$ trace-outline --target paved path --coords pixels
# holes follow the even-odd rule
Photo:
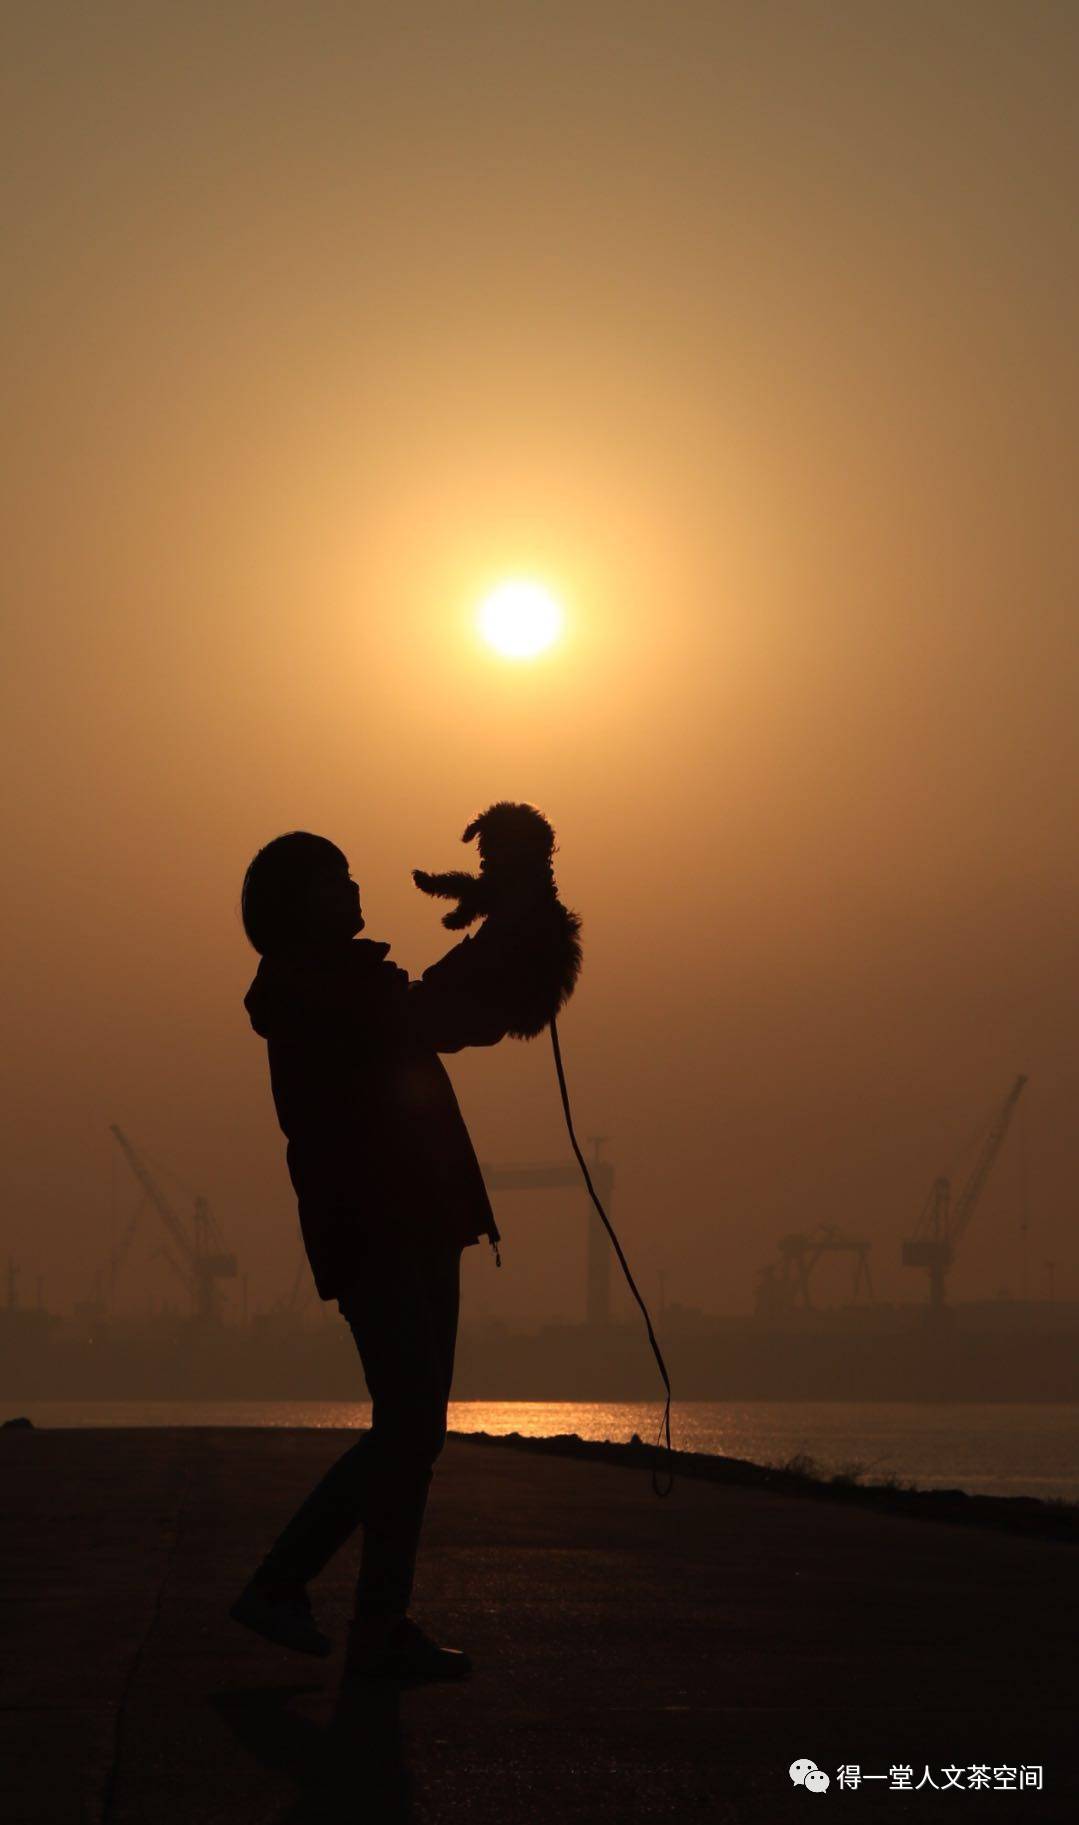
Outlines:
[[[1079,1562],[1074,1546],[684,1478],[660,1501],[645,1470],[450,1439],[433,1484],[413,1612],[447,1642],[469,1648],[477,1672],[462,1686],[341,1688],[341,1651],[323,1663],[266,1645],[227,1619],[227,1607],[281,1522],[352,1435],[322,1431],[168,1429],[0,1432],[3,1825],[361,1825],[628,1825],[650,1820],[777,1825],[811,1814],[917,1822],[985,1817],[1054,1822],[1079,1818],[1079,1780],[1073,1771]],[[312,1589],[317,1615],[341,1644],[360,1549],[357,1537]],[[945,1790],[945,1766],[1044,1767],[1044,1789],[971,1791]],[[832,1776],[827,1794],[792,1788],[787,1766],[804,1754]],[[835,1779],[841,1763],[888,1778],[842,1790]],[[903,1793],[888,1770],[902,1765],[938,1784]]]

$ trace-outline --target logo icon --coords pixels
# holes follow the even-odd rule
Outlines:
[[[802,1785],[808,1790],[816,1792],[826,1791],[830,1784],[829,1776],[818,1768],[810,1758],[799,1758],[790,1765],[789,1774],[794,1785]]]

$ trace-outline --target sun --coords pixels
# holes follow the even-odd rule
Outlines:
[[[496,587],[481,604],[478,615],[478,625],[485,640],[505,657],[516,659],[530,658],[549,647],[558,637],[562,629],[563,612],[558,602],[541,585],[525,580],[508,580]]]

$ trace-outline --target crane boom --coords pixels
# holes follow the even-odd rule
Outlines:
[[[215,1323],[221,1317],[215,1282],[220,1278],[237,1276],[237,1257],[220,1246],[220,1232],[209,1212],[205,1198],[195,1197],[194,1242],[189,1236],[142,1157],[115,1123],[110,1128],[134,1175],[156,1208],[179,1254],[179,1263],[167,1256],[176,1270],[187,1282],[192,1297],[194,1316]]]
[[[1005,1138],[1017,1102],[1028,1079],[1020,1074],[992,1122],[965,1187],[953,1207],[950,1180],[944,1175],[936,1179],[913,1236],[902,1244],[903,1265],[926,1269],[929,1276],[929,1306],[932,1315],[940,1322],[945,1318],[945,1278],[954,1261],[956,1244],[968,1225]]]
[[[948,1240],[954,1246],[968,1225],[990,1172],[1001,1149],[1017,1103],[1028,1078],[1020,1073],[992,1124],[982,1149],[965,1187],[953,1206],[948,1231]]]
[[[193,1251],[180,1223],[160,1188],[142,1159],[120,1128],[115,1124],[111,1124],[110,1129],[122,1150],[134,1175],[159,1212],[173,1240],[186,1261]]]

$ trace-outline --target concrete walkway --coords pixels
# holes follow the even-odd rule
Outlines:
[[[2,1817],[6,1825],[397,1825],[602,1825],[646,1820],[782,1822],[826,1810],[854,1819],[1065,1821],[1079,1816],[1079,1779],[1073,1767],[1079,1560],[1073,1545],[684,1478],[660,1501],[645,1470],[450,1438],[435,1474],[413,1611],[442,1640],[469,1649],[477,1671],[464,1685],[341,1687],[341,1651],[359,1552],[357,1536],[312,1590],[317,1616],[341,1646],[321,1662],[265,1644],[227,1619],[228,1604],[284,1519],[353,1435],[323,1430],[1,1431]],[[831,1776],[826,1794],[792,1787],[788,1767],[804,1755]],[[1022,1788],[1002,1771],[1039,1766],[1044,1786]],[[841,1764],[881,1778],[841,1788]],[[969,1766],[987,1767],[991,1785],[970,1791]]]

